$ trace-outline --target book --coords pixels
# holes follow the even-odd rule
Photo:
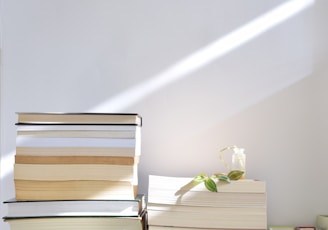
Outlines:
[[[139,141],[134,138],[129,139],[125,138],[124,139],[112,138],[72,138],[62,137],[54,138],[38,137],[34,137],[18,135],[16,138],[16,147],[73,147],[105,147],[103,148],[109,147],[120,148],[118,147],[136,148],[139,142]]]
[[[90,180],[64,181],[48,181],[26,180],[14,180],[16,196],[14,197],[18,200],[81,200],[89,199],[93,200],[106,199],[129,199],[127,200],[135,199],[137,194],[137,184],[127,181]]]
[[[271,230],[295,230],[295,226],[287,225],[271,225],[273,226],[269,226],[268,229]]]
[[[156,189],[151,189],[148,194],[150,203],[159,204],[184,205],[192,206],[225,207],[262,207],[266,205],[267,201],[267,197],[266,193],[245,193],[237,192],[239,193],[229,192],[222,192],[214,193],[191,191],[187,191],[183,194],[179,195],[173,190],[162,190],[158,188]]]
[[[137,182],[138,169],[137,164],[131,165],[122,165],[100,164],[22,164],[14,163],[14,180],[27,180],[50,181],[71,181],[75,180],[79,181],[83,180],[122,181],[127,181],[136,184]]]
[[[148,222],[149,226],[167,226],[185,228],[203,228],[226,229],[251,229],[266,230],[267,228],[266,216],[265,213],[257,213],[255,216],[254,213],[248,215],[246,211],[238,213],[234,213],[233,211],[230,213],[219,215],[214,212],[205,213],[197,212],[190,210],[190,212],[178,212],[170,211],[168,212],[156,211],[147,207],[148,215],[149,215]]]
[[[129,125],[83,125],[85,124],[77,125],[49,125],[43,124],[45,125],[25,124],[17,124],[16,129],[18,135],[34,136],[43,137],[97,137],[104,138],[102,137],[111,138],[136,138],[140,136],[141,130],[141,126]]]
[[[149,176],[148,199],[148,206],[147,204],[149,229],[154,229],[161,227],[177,228],[198,229],[257,229],[262,230],[267,229],[267,213],[266,186],[264,181],[246,179],[235,181],[229,183],[221,181],[217,183],[218,192],[214,193],[207,190],[203,183],[196,183],[193,178],[183,177],[170,177],[151,175]]]
[[[139,216],[135,217],[130,217],[126,216],[122,217],[95,216],[75,216],[71,217],[67,216],[61,217],[25,217],[17,218],[5,217],[4,220],[5,222],[9,223],[11,230],[68,230],[109,230],[107,229],[115,230],[147,230],[146,218],[147,220],[147,213],[145,209]]]
[[[158,226],[150,225],[149,227],[148,225],[148,230],[229,230],[229,229],[223,228],[202,228],[188,227],[184,227],[168,226]],[[242,228],[245,230],[256,230],[254,229],[250,229]],[[232,230],[239,230],[237,229],[231,229]],[[242,230],[241,228],[240,230]]]
[[[328,229],[328,215],[318,215],[316,218],[316,223],[315,223],[317,228],[322,229]]]
[[[139,164],[139,156],[124,157],[120,156],[57,156],[53,156],[25,155],[17,155],[16,153],[15,158],[15,164],[100,164],[123,165],[130,165]]]
[[[202,228],[188,227],[184,227],[180,228],[182,227],[170,226],[158,226],[150,225],[149,227],[148,225],[148,230],[221,230],[217,228],[214,229],[212,228]],[[225,229],[220,229],[223,230]],[[252,229],[247,229],[250,230]]]
[[[314,226],[297,226],[296,225],[295,230],[316,230],[316,227]]]
[[[101,124],[106,125],[104,124],[117,125],[137,125],[142,126],[142,119],[140,115],[135,113],[26,113],[20,112],[16,114],[18,115],[18,120],[17,124]]]
[[[53,216],[51,217],[69,216],[73,217],[74,216],[139,216],[146,207],[145,194],[138,194],[136,198],[131,200],[60,200],[21,200],[11,199],[3,202],[8,206],[7,216],[12,218],[23,217],[46,217]]]
[[[119,156],[123,157],[136,156],[140,156],[141,154],[140,148],[128,147],[90,147],[16,147],[16,156],[21,156],[19,155],[26,156]]]
[[[18,129],[17,134],[18,136],[35,137],[54,138],[58,137],[73,138],[102,138],[123,139],[131,139],[136,138],[136,133],[133,131],[125,131],[117,130],[109,131],[87,130],[50,130],[52,131],[46,130],[24,131],[19,131]]]
[[[200,192],[204,192],[208,193],[208,191],[202,183],[198,184],[192,180],[194,178],[184,177],[170,177],[166,176],[150,175],[149,178],[149,184],[150,188],[163,188],[163,184],[167,184],[166,189],[174,190],[178,193],[176,194],[193,191]],[[220,180],[217,184],[219,192],[225,192],[246,193],[262,193],[266,192],[266,185],[265,181],[262,181],[250,179],[242,179],[244,180],[232,181],[229,183]]]
[[[265,182],[261,181],[248,180],[232,181],[230,183],[222,182],[218,182],[218,193],[209,193],[209,192],[202,183],[198,184],[192,180],[194,178],[176,177],[169,177],[150,175],[149,178],[148,201],[149,203],[158,204],[185,205],[191,206],[236,207],[265,207],[267,202],[267,198],[265,190]],[[166,184],[165,188],[163,188],[163,184]]]

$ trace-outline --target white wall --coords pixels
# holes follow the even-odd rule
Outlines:
[[[221,0],[139,1],[23,0],[3,0],[1,13],[3,49],[1,84],[1,201],[14,196],[12,168],[15,145],[16,111],[58,112],[82,112],[91,111],[114,112],[139,112],[143,117],[142,157],[140,165],[140,192],[147,192],[148,174],[156,174],[178,176],[193,176],[204,171],[208,173],[225,170],[218,160],[217,151],[222,147],[235,144],[246,149],[247,159],[247,177],[266,181],[268,190],[268,224],[311,225],[318,214],[328,214],[328,200],[323,198],[328,193],[328,185],[325,174],[328,159],[326,142],[328,105],[325,87],[328,83],[326,63],[327,57],[327,30],[326,26],[328,5],[326,1],[320,0],[239,46],[231,45],[234,49],[221,55],[222,48],[226,48],[230,43],[220,46],[222,39],[258,18],[287,2],[282,0],[276,1],[229,1]],[[192,60],[200,50],[206,55],[191,65],[181,66]],[[211,56],[216,58],[203,65],[198,65]],[[5,230],[9,227],[1,222],[0,228]],[[205,48],[214,43],[218,45],[211,49]],[[6,207],[2,205],[2,217],[6,212]],[[252,30],[245,34],[236,38],[245,38]],[[266,21],[263,25],[269,25],[272,21]]]

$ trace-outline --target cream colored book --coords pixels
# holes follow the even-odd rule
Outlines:
[[[221,229],[205,228],[200,228],[186,227],[180,228],[182,227],[168,226],[163,226],[149,225],[148,228],[148,230],[219,230]],[[223,228],[222,230],[224,230]]]
[[[193,181],[193,178],[179,177],[170,177],[150,175],[149,177],[148,200],[149,203],[158,204],[171,204],[195,206],[229,207],[265,207],[267,203],[267,197],[265,183],[264,181],[247,180],[231,181],[231,183],[223,182],[219,182],[217,186],[218,188],[218,193],[209,192],[205,187],[203,183],[199,184]]]
[[[81,180],[94,180],[125,181],[136,183],[137,179],[138,171],[138,164],[130,165],[121,165],[99,164],[17,164],[17,162],[14,166],[14,180],[27,180],[50,181],[58,181]]]
[[[127,181],[106,181],[94,180],[72,181],[47,181],[25,180],[14,180],[15,186],[15,192],[17,200],[70,200],[89,199],[93,200],[110,199],[135,199],[137,194],[137,185]]]
[[[320,228],[321,229],[328,229],[328,215],[318,215],[316,218],[316,227]]]
[[[227,229],[266,229],[267,227],[266,208],[224,208],[202,207],[194,207],[183,206],[179,207],[175,206],[167,207],[158,207],[149,206],[148,202],[147,212],[148,210],[148,224],[155,226],[171,226],[191,228],[204,228]]]
[[[128,147],[116,147],[118,148],[110,147],[16,147],[16,155],[33,156],[120,156],[124,157],[129,156],[140,156],[141,154],[140,148]]]
[[[155,226],[164,226],[172,228],[184,228],[191,229],[195,228],[206,229],[260,229],[262,230],[267,229],[267,214],[266,185],[264,181],[246,179],[228,182],[217,182],[218,192],[211,192],[207,190],[203,183],[196,183],[193,178],[183,177],[173,177],[149,175],[148,202],[148,222],[151,230]]]
[[[151,189],[155,188],[163,188],[163,184],[165,184],[167,190],[175,190],[177,194],[182,193],[189,191],[204,192],[208,192],[208,191],[203,184],[198,184],[193,182],[193,178],[187,177],[171,177],[167,176],[149,175],[149,186]],[[254,193],[266,193],[266,185],[265,181],[261,181],[250,179],[241,179],[243,180],[233,181],[229,183],[222,181],[218,182],[218,188],[219,192]]]
[[[124,165],[131,165],[138,164],[139,162],[139,156],[128,157],[116,156],[46,156],[20,155],[15,155],[15,163],[18,164],[101,164]]]
[[[275,225],[273,226],[269,226],[268,229],[271,230],[295,230],[296,226],[286,225]]]

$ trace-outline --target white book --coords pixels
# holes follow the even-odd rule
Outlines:
[[[3,220],[10,225],[10,230],[109,230],[145,230],[146,223],[145,221],[146,217],[145,213],[144,215],[136,217],[109,217],[97,216],[89,217],[91,216],[57,217],[51,217],[13,218],[6,218]]]
[[[136,199],[128,200],[67,200],[63,201],[59,200],[19,200],[13,199],[5,201],[4,204],[6,204],[8,208],[7,217],[40,217],[51,216],[55,217],[64,216],[138,216],[145,208],[146,204],[145,199],[145,195],[139,193]]]
[[[131,138],[140,139],[141,135],[141,127],[137,126],[117,126],[105,125],[101,126],[97,125],[84,125],[86,126],[78,125],[18,125],[17,128],[17,136],[36,137],[34,138],[41,137],[55,137],[60,138],[58,137],[64,138],[63,137],[67,138],[71,137],[80,138],[84,137],[97,138]]]
[[[135,138],[127,139],[102,138],[45,138],[41,137],[39,138],[31,137],[20,135],[16,136],[16,146],[19,147],[137,147],[139,143]]]

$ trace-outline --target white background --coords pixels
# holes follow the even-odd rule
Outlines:
[[[318,0],[294,15],[292,9],[287,10],[291,15],[272,27],[264,28],[272,22],[263,20],[262,31],[256,31],[260,25],[232,39],[232,35],[251,23],[289,1],[281,0],[250,0],[246,1],[228,0],[129,1],[91,0],[1,0],[1,198],[1,202],[14,196],[12,168],[14,160],[16,112],[137,112],[143,116],[142,139],[142,156],[139,168],[139,192],[147,193],[148,174],[192,177],[201,172],[212,173],[226,171],[218,158],[218,150],[226,146],[235,145],[246,148],[247,160],[247,178],[266,180],[268,195],[268,225],[312,225],[318,214],[328,214],[327,150],[328,112],[327,22],[328,1]],[[1,203],[1,216],[6,215],[6,207]],[[229,37],[228,42],[221,46],[221,39]],[[7,230],[7,224],[1,222],[0,229]],[[204,55],[192,63],[201,50]],[[243,41],[250,33],[255,33],[248,41]],[[232,44],[233,49],[222,52],[222,48],[227,48]],[[219,44],[218,48],[206,49],[213,44]],[[299,0],[300,5],[307,1]]]

